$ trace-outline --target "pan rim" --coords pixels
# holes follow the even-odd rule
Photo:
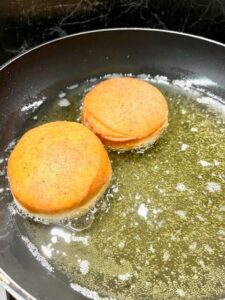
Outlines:
[[[71,38],[75,36],[81,36],[87,34],[92,34],[100,32],[125,31],[146,31],[155,32],[168,33],[173,35],[177,35],[189,37],[193,38],[197,40],[201,40],[220,46],[225,47],[225,44],[221,42],[201,36],[188,33],[180,32],[171,30],[157,29],[152,28],[136,27],[119,27],[117,28],[109,28],[92,30],[79,32],[77,33],[71,34],[61,37],[56,38],[46,42],[44,42],[29,49],[21,53],[10,59],[1,65],[0,66],[0,72],[13,62],[27,54],[39,48],[43,47],[47,45],[64,39]]]
[[[11,295],[19,300],[21,300],[25,299],[25,297],[30,300],[36,300],[36,298],[34,297],[27,291],[23,288],[11,277],[1,268],[0,269],[0,282],[3,288]]]

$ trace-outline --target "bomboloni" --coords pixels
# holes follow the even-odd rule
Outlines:
[[[109,148],[121,150],[129,150],[135,148],[144,147],[154,143],[156,141],[167,126],[168,122],[168,105],[163,95],[157,88],[145,81],[138,79],[126,77],[119,77],[106,80],[101,82],[85,95],[82,113],[82,120],[83,124],[95,133],[102,141]]]
[[[78,217],[84,214],[91,208],[101,196],[109,184],[112,172],[108,155],[101,142],[92,132],[81,124],[73,122],[61,121],[44,124],[32,129],[25,133],[16,145],[9,158],[8,163],[8,175],[12,193],[15,201],[19,208],[32,216],[50,219],[58,219],[74,217]]]

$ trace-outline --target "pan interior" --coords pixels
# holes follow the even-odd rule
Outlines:
[[[141,78],[154,83],[164,93],[169,105],[169,126],[166,132],[153,147],[145,151],[141,150],[123,153],[109,152],[114,174],[111,186],[99,202],[95,210],[79,220],[75,220],[69,225],[58,224],[44,225],[24,218],[22,233],[25,242],[34,245],[49,264],[65,274],[72,288],[93,296],[92,290],[102,297],[108,297],[112,299],[181,299],[203,299],[213,296],[221,296],[225,288],[225,269],[224,265],[225,247],[224,215],[225,209],[224,197],[225,165],[225,131],[224,104],[196,94],[187,94],[164,79],[141,75]],[[37,125],[56,120],[80,121],[80,111],[83,95],[93,86],[110,75],[102,78],[93,78],[58,91],[55,86],[43,92],[47,98],[39,108],[30,114],[22,132]],[[4,154],[7,158],[11,147]]]

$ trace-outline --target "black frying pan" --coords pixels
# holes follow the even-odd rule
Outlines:
[[[112,72],[133,73],[148,73],[152,75],[158,74],[167,76],[171,79],[178,79],[191,76],[198,77],[207,77],[219,85],[213,90],[208,87],[206,88],[215,94],[225,98],[225,48],[222,44],[205,39],[189,35],[166,31],[142,29],[118,29],[97,31],[74,35],[51,42],[31,50],[8,63],[3,66],[0,73],[0,154],[15,136],[18,130],[24,123],[26,119],[26,114],[22,114],[20,109],[23,104],[31,100],[44,89],[56,83],[58,88],[89,78]],[[10,191],[0,193],[0,279],[11,292],[15,291],[27,299],[33,299],[32,297],[43,300],[84,299],[82,295],[76,293],[66,283],[66,279],[56,272],[50,273],[31,255],[21,238],[17,225],[17,219],[12,219],[6,206],[11,200]]]

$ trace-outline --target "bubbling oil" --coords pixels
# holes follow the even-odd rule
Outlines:
[[[169,126],[165,133],[151,149],[126,152],[109,152],[113,170],[113,177],[111,185],[90,215],[91,223],[89,227],[85,221],[79,225],[76,220],[70,224],[52,224],[48,226],[24,219],[24,224],[29,238],[51,265],[67,276],[69,282],[96,292],[102,297],[113,299],[147,299],[209,299],[213,296],[222,297],[225,291],[225,231],[224,224],[225,202],[224,198],[225,166],[225,117],[220,113],[215,111],[205,104],[200,103],[193,97],[173,88],[169,85],[157,84],[169,103]],[[79,121],[83,95],[101,79],[92,79],[66,88],[59,91],[57,99],[51,99],[36,111],[26,129],[46,122],[60,120]]]

